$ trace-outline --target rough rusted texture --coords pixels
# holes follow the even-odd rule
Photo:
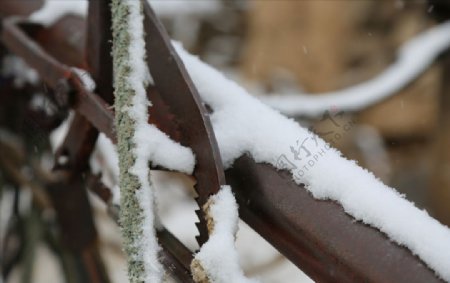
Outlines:
[[[181,60],[176,53],[164,28],[152,10],[148,2],[144,1],[144,10],[145,18],[144,22],[146,38],[147,62],[157,90],[162,100],[174,115],[181,131],[179,142],[183,145],[190,147],[196,156],[196,165],[193,175],[197,181],[194,188],[198,194],[197,202],[200,208],[205,204],[210,196],[218,192],[221,185],[225,185],[225,180],[219,151],[213,130],[205,108],[202,103],[198,93],[187,72]],[[208,237],[204,211],[196,210],[200,221],[197,225],[200,234],[197,238],[200,245],[207,241]]]

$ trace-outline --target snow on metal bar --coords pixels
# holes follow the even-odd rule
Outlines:
[[[241,283],[258,283],[258,281],[253,279],[249,279],[245,277],[239,265],[238,254],[234,244],[238,226],[238,207],[230,186],[222,186],[221,190],[215,195],[211,196],[205,208],[208,219],[208,230],[210,230],[210,239],[204,244],[196,255],[191,265],[191,268],[195,282],[228,283],[228,282]]]
[[[331,199],[341,204],[345,211],[356,219],[374,227],[385,233],[393,241],[408,248],[411,252],[419,257],[442,279],[450,281],[450,230],[433,218],[425,211],[418,209],[395,190],[383,184],[371,173],[360,167],[353,161],[345,159],[339,152],[314,134],[303,128],[299,124],[271,109],[249,94],[241,87],[228,79],[219,72],[185,51],[178,43],[174,44],[202,98],[214,110],[210,116],[225,166],[230,167],[237,158],[244,154],[250,154],[256,162],[268,163],[279,169],[288,169],[297,184],[304,184],[308,191],[317,199]]]

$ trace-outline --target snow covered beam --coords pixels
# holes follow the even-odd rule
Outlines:
[[[343,208],[335,202],[314,199],[312,195],[305,189],[298,186],[287,171],[278,171],[269,165],[255,163],[251,158],[244,156],[236,161],[231,168],[226,171],[226,179],[233,189],[240,208],[240,217],[256,231],[314,280],[320,282],[441,282],[430,269],[408,250],[393,242],[378,230],[355,220],[344,212]]]

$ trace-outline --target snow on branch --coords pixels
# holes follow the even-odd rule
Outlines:
[[[450,281],[450,229],[428,215],[426,211],[420,210],[396,191],[380,182],[373,174],[360,167],[353,161],[345,159],[339,152],[314,134],[303,128],[296,122],[271,109],[249,94],[240,86],[226,78],[219,72],[188,53],[178,43],[174,44],[202,98],[214,111],[210,116],[225,167],[231,167],[234,160],[244,154],[250,154],[256,162],[268,163],[279,169],[287,169],[292,173],[292,177],[297,184],[304,184],[309,192],[317,199],[329,199],[339,202],[345,211],[355,219],[379,229],[393,241],[407,248],[425,262],[442,279]],[[442,31],[449,28],[448,24],[430,32],[427,37],[435,41],[441,41],[441,47],[446,40],[435,38],[436,34],[442,35]],[[423,65],[423,57],[414,59],[418,65]],[[434,42],[429,42],[425,45],[436,46]],[[431,49],[421,43],[415,43],[421,46]],[[416,49],[410,44],[408,48]]]
[[[450,22],[446,22],[430,29],[418,35],[403,45],[400,49],[396,61],[380,74],[371,80],[351,87],[333,92],[329,92],[321,94],[295,94],[271,96],[258,96],[262,101],[268,105],[278,110],[284,114],[292,116],[305,116],[316,117],[321,115],[326,111],[330,109],[335,108],[345,111],[357,111],[372,105],[395,94],[410,83],[426,70],[441,53],[449,48],[450,44]]]
[[[118,0],[112,2],[113,28],[114,91],[115,97],[116,119],[116,126],[118,138],[118,150],[119,156],[121,203],[120,218],[124,247],[128,260],[128,274],[130,282],[161,282],[164,274],[162,266],[158,259],[159,248],[154,229],[154,208],[153,189],[149,181],[148,160],[144,160],[139,151],[140,145],[136,139],[136,133],[147,120],[147,108],[149,104],[145,95],[145,51],[143,37],[142,15],[140,1],[122,1]]]
[[[134,0],[113,0],[112,7],[114,86],[116,117],[116,126],[118,141],[117,148],[119,155],[120,180],[119,180],[121,204],[120,219],[125,251],[128,258],[128,273],[130,282],[162,282],[164,275],[164,270],[158,259],[159,247],[154,229],[155,225],[155,202],[153,186],[150,181],[149,161],[165,164],[170,168],[176,168],[188,173],[192,172],[195,162],[194,156],[191,150],[176,143],[154,126],[148,124],[148,108],[151,104],[147,99],[145,86],[151,78],[145,62],[145,45],[143,31],[143,21],[142,2]]]

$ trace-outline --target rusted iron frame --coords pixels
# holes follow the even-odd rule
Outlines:
[[[96,229],[92,218],[92,214],[86,192],[83,188],[82,172],[87,163],[97,135],[97,131],[85,126],[80,144],[69,139],[69,145],[73,145],[78,154],[74,154],[70,164],[74,170],[72,172],[68,167],[56,166],[55,169],[67,177],[47,184],[48,192],[58,216],[58,221],[61,228],[61,237],[65,245],[74,257],[77,268],[84,274],[82,280],[86,282],[101,283],[107,283],[109,280],[98,250]],[[6,36],[3,40],[6,45],[10,43],[26,56],[25,60],[31,65],[36,68],[46,82],[56,90],[56,100],[61,107],[67,107],[66,103],[70,103],[71,87],[80,89],[81,102],[87,96],[82,94],[84,89],[81,80],[67,67],[48,55],[19,28],[20,19],[7,19],[3,20],[2,34]],[[76,116],[74,122],[81,125],[85,119],[80,116]],[[60,155],[65,155],[69,152],[58,152],[57,161]],[[34,25],[31,30],[37,31],[40,26]],[[81,129],[74,130],[70,129],[74,132]]]
[[[157,237],[164,249],[161,251],[160,258],[173,276],[174,274],[176,280],[181,283],[189,283],[194,282],[190,273],[190,263],[193,258],[192,252],[172,234],[167,229],[164,228],[157,230]],[[101,177],[98,175],[88,175],[86,182],[87,188],[100,198],[108,207],[109,214],[114,221],[119,225],[119,208],[111,203],[112,199],[111,190],[101,181]]]
[[[90,0],[89,3],[87,34],[86,57],[88,69],[92,75],[92,77],[96,83],[96,90],[100,97],[104,99],[108,104],[113,105],[114,96],[113,95],[113,76],[112,47],[112,32],[111,27],[112,25],[111,0]],[[193,282],[190,272],[189,265],[192,259],[192,252],[188,249],[167,230],[164,228],[157,232],[159,240],[163,247],[161,254],[161,259],[164,265],[168,268],[170,273],[180,282]],[[110,191],[100,181],[100,179],[96,178],[98,184],[91,187],[104,187],[103,192]],[[103,199],[107,202],[110,200]],[[114,219],[118,219],[117,215]]]
[[[44,189],[40,186],[24,176],[23,171],[27,161],[26,158],[26,154],[22,144],[20,142],[16,136],[5,137],[6,134],[2,133],[0,137],[0,167],[6,174],[6,179],[7,179],[18,187],[25,187],[30,189],[33,195],[34,201],[39,204],[40,207],[45,208],[51,207],[49,198]]]
[[[196,163],[193,174],[196,181],[194,188],[197,193],[196,201],[200,208],[195,211],[200,220],[196,224],[199,234],[196,238],[200,246],[208,240],[208,233],[206,217],[203,208],[210,196],[216,194],[225,183],[225,177],[219,150],[209,117],[198,92],[184,66],[173,47],[167,33],[147,1],[142,1],[144,6],[144,21],[146,56],[147,64],[155,84],[156,92],[175,118],[179,126],[179,135],[170,137],[184,145],[190,147],[196,156]]]
[[[23,174],[21,167],[26,165],[25,154],[25,149],[7,140],[0,141],[0,151],[3,155],[0,154],[0,167],[5,170],[13,183],[19,186],[30,187],[34,195],[37,205],[42,209],[47,209],[51,207],[47,194],[43,188],[33,182],[28,180]],[[166,229],[157,231],[158,237],[165,249],[161,253],[161,259],[164,265],[169,267],[171,273],[175,273],[177,282],[184,283],[193,283],[192,277],[189,270],[189,264],[192,260],[192,252],[188,249]],[[33,171],[38,174],[39,183],[54,183],[52,185],[54,192],[62,194],[61,201],[57,206],[66,206],[73,207],[72,203],[87,203],[78,201],[78,194],[73,195],[74,189],[71,194],[67,194],[67,191],[61,191],[58,182],[63,182],[66,178],[42,170],[37,163],[33,163]],[[112,196],[110,189],[103,184],[99,175],[86,174],[85,179],[86,187],[95,194],[110,208]],[[82,233],[86,227],[80,227],[71,225],[68,229],[63,229],[65,232],[65,236],[70,238],[75,237],[77,241],[71,241],[77,245],[74,250],[80,250],[84,244],[80,244],[80,238],[87,242],[92,237],[87,237]],[[119,226],[117,209],[111,208],[110,215]],[[82,257],[91,262],[93,255],[90,253],[83,252]],[[69,217],[82,218],[79,213],[69,213],[62,217]],[[78,191],[79,184],[70,184],[65,183],[64,187],[70,186]],[[77,220],[66,221],[62,222],[72,224],[78,222]],[[91,208],[85,207],[88,211]],[[97,278],[102,275],[96,275]],[[94,274],[97,271],[93,270]]]
[[[77,96],[76,100],[81,102],[75,102],[72,106],[75,110],[87,117],[97,130],[101,131],[114,142],[116,142],[114,131],[114,116],[107,103],[103,101],[100,97],[86,90],[80,79],[74,73],[69,71],[69,68],[61,64],[49,55],[30,39],[16,25],[18,19],[8,19],[4,21],[2,36],[2,40],[7,47],[13,52],[20,56],[32,67],[37,69],[39,74],[43,73],[43,79],[51,86],[55,87],[60,92],[56,95],[63,95],[64,101],[66,96],[73,95]],[[167,263],[168,271],[174,275],[179,282],[190,282],[185,274],[190,274],[190,269],[189,267],[192,256],[188,249],[171,234],[165,229],[161,229],[158,233],[160,241],[164,249],[161,254],[163,262]],[[60,153],[61,156],[65,155],[67,150],[73,153],[77,152],[81,153],[83,142],[78,142],[75,138],[77,133],[87,137],[83,132],[93,130],[90,127],[80,128],[80,126],[87,126],[79,115],[79,123],[75,123],[70,129],[74,134],[69,134],[66,138],[68,148],[63,149]],[[69,85],[65,82],[69,82],[76,88],[69,93],[64,86]],[[96,125],[92,122],[98,118],[99,113],[102,121]],[[83,158],[75,157],[86,160],[86,155],[82,154]]]
[[[333,202],[316,200],[302,187],[295,184],[287,172],[281,172],[268,165],[258,164],[248,157],[241,157],[232,168],[226,171],[227,181],[232,185],[240,205],[241,218],[309,275],[318,282],[353,282],[357,281],[378,282],[442,282],[418,258],[412,255],[410,251],[393,243],[383,234],[379,231],[366,225],[357,222],[343,211],[342,207]]]
[[[82,175],[72,175],[70,176],[65,176],[58,181],[45,184],[57,216],[60,237],[64,246],[69,252],[70,256],[74,258],[74,268],[79,271],[80,277],[76,282],[102,283],[106,283],[110,282],[108,273],[100,256],[97,231],[93,218],[93,212],[89,202],[87,192],[84,188],[84,182]],[[63,174],[67,172],[64,169]]]
[[[83,279],[83,282],[95,282],[93,283],[109,282],[106,271],[99,257],[100,256],[97,248],[96,233],[95,227],[92,219],[90,206],[87,200],[87,195],[85,190],[80,190],[82,179],[79,175],[76,181],[74,178],[67,179],[64,172],[56,172],[52,174],[43,174],[42,168],[36,168],[37,163],[28,159],[25,148],[13,143],[13,140],[3,139],[0,143],[0,167],[6,173],[10,182],[18,187],[27,187],[32,190],[35,206],[41,210],[52,208],[57,212],[58,220],[60,224],[61,239],[64,244],[71,252],[71,254],[75,260],[72,263],[74,268],[80,270],[83,277],[89,277]],[[31,179],[24,174],[23,167],[31,165],[35,176]],[[41,184],[45,184],[46,190],[44,188]]]
[[[56,90],[58,100],[62,103],[73,103],[73,105],[59,105],[62,106],[71,106],[93,124],[98,129],[114,141],[116,138],[114,132],[114,114],[105,101],[93,93],[87,90],[78,75],[72,71],[70,67],[60,63],[52,57],[47,54],[37,43],[31,40],[19,26],[22,20],[15,18],[8,18],[3,21],[2,38],[3,43],[12,51],[22,57],[30,66],[36,70],[44,81],[52,88]],[[37,29],[42,27],[36,24]],[[71,98],[75,98],[75,101],[70,101]],[[76,97],[73,96],[76,92]]]
[[[287,171],[279,171],[267,164],[259,164],[247,156],[243,156],[234,162],[233,166],[226,171],[227,180],[233,189],[240,207],[240,217],[256,231],[313,279],[317,282],[442,282],[419,258],[415,256],[407,249],[396,244],[378,230],[355,220],[345,212],[339,204],[331,201],[317,200],[302,186],[298,186]]]
[[[30,14],[41,7],[44,3],[44,1],[43,0],[39,0],[27,1],[26,5],[17,5],[17,0],[2,0],[1,2],[0,15],[2,17],[13,15],[21,15],[25,16]]]
[[[90,0],[88,12],[86,32],[86,39],[85,56],[88,70],[96,84],[96,91],[109,105],[113,105],[114,101],[113,88],[113,66],[111,50],[112,52],[112,32],[111,27],[112,23],[111,0]]]
[[[289,174],[282,174],[272,167],[255,163],[249,157],[241,157],[227,173],[227,180],[234,188],[241,207],[241,217],[252,227],[302,268],[307,270],[318,281],[353,282],[357,281],[424,282],[438,281],[433,272],[422,263],[417,265],[418,258],[413,256],[409,251],[394,244],[377,230],[361,224],[353,224],[354,220],[343,212],[342,207],[337,205],[325,213],[319,209],[322,202],[315,200],[302,188],[295,184]],[[191,80],[178,56],[171,46],[170,39],[147,2],[144,5],[147,57],[150,70],[156,69],[154,76],[157,89],[165,99],[164,92],[170,93],[165,103],[174,108],[184,106],[174,93],[182,92],[192,84]],[[310,234],[311,224],[303,220],[307,208],[318,211],[324,220],[319,226],[323,231],[346,233],[345,237],[335,236],[328,238],[331,234]],[[310,237],[311,245],[301,245],[306,236]],[[306,204],[297,210],[295,199]],[[333,244],[330,250],[325,245],[326,241]],[[195,87],[191,86],[191,93],[196,97]],[[319,215],[312,214],[314,219],[318,224]],[[338,213],[333,210],[338,210],[343,218],[335,217]],[[331,221],[335,221],[333,229],[329,229]],[[237,175],[233,174],[239,166],[240,170]],[[353,245],[356,249],[347,255]],[[398,251],[394,255],[390,255],[397,247]],[[271,223],[265,219],[277,220]],[[304,255],[309,248],[309,256]],[[405,270],[409,271],[408,275],[403,274]],[[368,242],[373,244],[366,248]],[[354,242],[346,241],[353,238]],[[267,213],[267,218],[261,216]],[[187,112],[187,119],[191,118]],[[319,241],[320,245],[313,245]],[[171,66],[178,65],[176,69]],[[173,87],[174,83],[179,89]],[[309,197],[309,202],[304,201]],[[356,232],[352,238],[352,232]],[[272,229],[275,225],[277,229]]]

